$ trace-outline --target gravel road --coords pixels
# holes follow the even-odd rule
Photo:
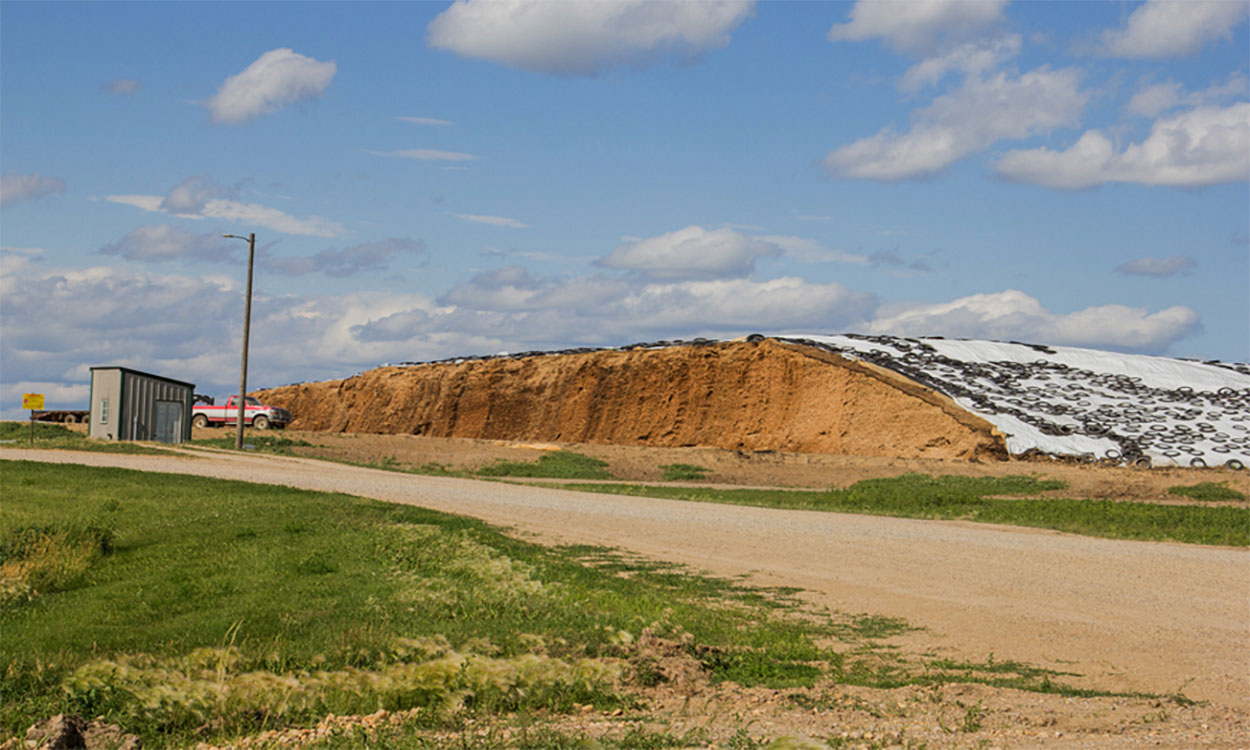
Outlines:
[[[469,480],[408,475],[297,458],[221,453],[157,456],[4,449],[0,457],[199,475],[346,493],[477,517],[545,542],[610,545],[722,575],[750,574],[754,583],[803,587],[813,601],[841,610],[902,617],[925,630],[895,639],[905,650],[971,658],[1017,659],[1085,675],[1075,683],[1112,690],[1183,694],[1243,711],[1250,710],[1250,551],[1189,545],[1107,540],[1011,527],[729,506],[580,493]]]

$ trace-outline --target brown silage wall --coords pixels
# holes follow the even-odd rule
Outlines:
[[[707,446],[758,451],[767,450],[856,455],[947,458],[1006,457],[1002,440],[992,428],[946,399],[896,374],[812,348],[765,340],[647,350],[614,351],[380,368],[344,380],[287,386],[258,393],[264,402],[289,408],[295,416],[292,428],[325,431],[654,446]]]

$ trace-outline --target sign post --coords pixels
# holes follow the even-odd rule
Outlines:
[[[23,409],[30,409],[30,443],[33,448],[34,434],[35,410],[44,410],[44,394],[26,393],[23,396]]]

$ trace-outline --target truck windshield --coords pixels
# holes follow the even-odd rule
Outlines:
[[[245,401],[247,405],[257,406],[261,405],[257,398],[251,397],[246,397]]]

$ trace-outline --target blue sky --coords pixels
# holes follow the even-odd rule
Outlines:
[[[0,148],[3,266],[0,306],[0,415],[19,416],[21,392],[46,392],[50,408],[82,406],[92,365],[124,365],[198,383],[200,391],[224,395],[237,380],[246,244],[220,234],[258,234],[250,384],[257,387],[346,376],[379,364],[477,354],[761,332],[849,332],[989,338],[1238,361],[1250,360],[1250,43],[1246,2],[700,2],[468,2],[453,3],[0,3]]]

